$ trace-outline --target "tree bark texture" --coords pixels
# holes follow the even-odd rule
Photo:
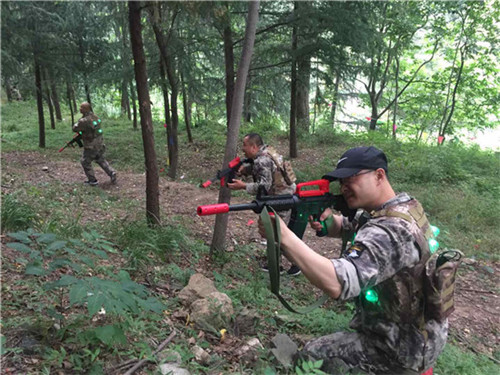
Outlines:
[[[68,101],[68,105],[70,110],[71,118],[71,126],[75,123],[74,118],[74,112],[72,104],[72,92],[69,80],[69,78],[66,82],[66,92]]]
[[[289,151],[290,158],[295,158],[298,156],[297,141],[297,129],[296,125],[297,113],[297,62],[296,58],[297,44],[297,27],[294,23],[292,30],[292,41],[291,52],[292,56],[291,71],[290,111],[290,115],[289,126],[290,126],[289,143],[290,150]],[[296,14],[298,6],[297,2],[295,0],[294,5],[294,11]]]
[[[258,19],[259,1],[249,1],[249,7],[245,35],[243,46],[241,59],[238,68],[233,99],[231,107],[231,114],[229,124],[223,163],[223,167],[227,165],[235,156],[236,152],[244,98],[246,82],[250,65],[255,39],[256,28]],[[214,228],[214,233],[210,250],[210,255],[217,251],[222,251],[225,245],[225,241],[228,219],[228,215],[217,215]],[[231,193],[229,189],[225,187],[221,187],[219,194],[219,203],[230,203]]]
[[[62,115],[60,105],[59,97],[57,92],[57,88],[56,81],[54,77],[53,71],[49,69],[48,72],[48,79],[50,83],[51,96],[52,98],[55,111],[56,118],[58,121],[62,121]]]
[[[157,43],[165,65],[167,76],[171,89],[171,98],[170,102],[171,108],[171,119],[172,123],[170,137],[168,140],[168,146],[171,151],[170,168],[169,166],[168,176],[174,179],[176,178],[179,157],[178,152],[178,109],[177,105],[178,91],[178,80],[175,75],[174,60],[169,52],[166,40],[164,36],[163,31],[160,27],[160,14],[161,10],[159,2],[156,2],[156,6],[150,8],[153,29]]]
[[[38,58],[37,52],[36,51],[36,47],[34,47],[34,59],[35,81],[36,93],[38,114],[39,130],[39,148],[45,148],[45,128],[43,108],[42,86],[41,77],[40,64]]]
[[[307,134],[309,131],[310,122],[309,113],[309,96],[310,86],[311,64],[311,57],[307,55],[298,58],[297,81],[297,94],[296,98],[297,116],[297,129],[303,134]]]
[[[160,224],[159,200],[159,180],[158,169],[155,150],[149,91],[147,79],[147,70],[142,37],[141,13],[140,9],[141,3],[133,1],[129,3],[129,15],[131,43],[134,60],[134,66],[141,119],[141,125],[144,151],[145,157],[146,179],[146,215],[149,225],[156,225]]]
[[[181,80],[183,108],[184,114],[184,119],[189,143],[193,143],[193,140],[191,130],[191,116],[189,107],[186,87],[182,73],[181,74]]]
[[[229,126],[232,102],[234,90],[234,54],[233,47],[232,32],[230,24],[230,20],[228,20],[223,32],[224,46],[225,71],[226,85],[226,104],[227,126]]]
[[[49,111],[50,121],[51,125],[51,129],[55,129],[55,124],[54,109],[50,91],[50,87],[49,76],[47,69],[46,68],[42,71],[44,71],[45,91],[46,100],[48,105]]]

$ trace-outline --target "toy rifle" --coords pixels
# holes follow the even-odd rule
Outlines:
[[[257,198],[250,203],[230,205],[226,203],[197,206],[197,214],[201,216],[219,214],[235,211],[253,210],[256,213],[260,214],[265,207],[270,207],[276,211],[283,211],[292,210],[290,220],[287,226],[301,239],[308,224],[308,219],[310,214],[316,221],[326,208],[332,207],[336,210],[341,212],[343,216],[347,216],[351,221],[357,212],[348,208],[347,203],[342,195],[334,195],[329,192],[329,187],[330,181],[323,179],[306,182],[298,183],[295,194],[279,195],[274,196],[266,195],[258,195]],[[326,225],[322,221],[323,229],[318,235],[321,236],[326,235]],[[305,189],[312,186],[318,186],[317,190],[307,190]]]
[[[225,186],[229,183],[232,183],[235,176],[242,164],[247,163],[253,163],[253,159],[240,159],[240,157],[236,157],[236,158],[232,160],[228,163],[228,167],[222,170],[218,170],[216,176],[208,180],[200,185],[201,187],[206,188],[211,185],[214,181],[220,180],[221,186]]]
[[[66,145],[61,148],[58,152],[62,152],[63,150],[69,146],[71,147],[75,147],[73,143],[77,143],[79,147],[83,147],[82,139],[82,135],[80,131],[79,133],[75,134],[71,141],[66,142]]]
[[[342,195],[334,195],[329,192],[330,181],[322,179],[298,184],[294,194],[271,196],[259,194],[255,200],[250,203],[244,204],[229,205],[226,203],[198,206],[197,214],[201,216],[225,213],[235,211],[251,210],[256,213],[260,213],[266,233],[267,241],[267,255],[271,290],[288,310],[297,313],[307,313],[324,303],[328,297],[325,295],[308,307],[300,309],[293,308],[279,293],[280,277],[279,265],[281,257],[279,228],[272,229],[272,224],[267,211],[281,211],[292,210],[288,228],[294,232],[298,237],[302,238],[308,223],[309,216],[313,216],[314,220],[318,220],[322,212],[327,208],[332,207],[347,217],[352,221],[357,211],[350,208]],[[321,231],[316,232],[319,237],[327,234],[326,222],[321,222],[323,227]],[[317,186],[316,190],[305,190],[312,186]],[[279,221],[273,223],[279,227]]]

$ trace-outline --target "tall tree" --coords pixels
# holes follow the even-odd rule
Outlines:
[[[247,22],[241,58],[238,68],[233,99],[231,107],[231,113],[226,142],[224,159],[223,160],[223,168],[235,157],[238,139],[247,77],[251,61],[252,56],[259,11],[259,1],[249,1]],[[210,252],[211,256],[216,251],[220,251],[224,248],[228,219],[228,215],[217,215],[215,224],[213,237]],[[221,186],[218,203],[229,203],[231,198],[231,193],[229,189]]]
[[[159,198],[159,178],[157,162],[155,150],[150,99],[147,74],[146,60],[144,50],[142,36],[141,13],[141,2],[131,1],[129,4],[129,19],[132,51],[134,59],[134,67],[137,86],[143,143],[145,158],[146,180],[146,215],[149,225],[156,225],[160,224]]]
[[[166,70],[168,80],[171,90],[171,98],[170,102],[171,116],[170,138],[168,140],[169,153],[171,156],[169,168],[167,175],[175,180],[177,172],[179,159],[178,148],[178,110],[177,101],[179,90],[179,77],[177,77],[175,69],[175,59],[170,52],[168,48],[168,41],[172,36],[174,23],[178,13],[177,4],[175,6],[171,19],[171,27],[169,32],[166,37],[161,26],[161,6],[160,2],[153,2],[153,5],[149,7],[154,33]]]
[[[291,55],[292,56],[291,67],[290,109],[289,126],[289,147],[290,149],[289,154],[292,159],[298,157],[296,120],[297,116],[296,107],[297,109],[297,64],[296,60],[297,46],[297,27],[295,23],[292,26]],[[296,0],[294,3],[294,14],[297,14],[298,10],[298,3]]]

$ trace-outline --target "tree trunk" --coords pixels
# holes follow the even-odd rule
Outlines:
[[[152,20],[152,25],[157,43],[165,65],[168,79],[171,89],[171,98],[170,102],[171,108],[171,118],[172,122],[171,133],[171,137],[169,140],[169,146],[172,150],[170,162],[170,167],[167,175],[175,180],[178,167],[178,162],[179,158],[178,151],[178,109],[177,105],[178,89],[178,81],[175,76],[174,62],[168,50],[167,44],[162,30],[160,28],[160,3],[156,1],[156,6],[150,8],[150,12]]]
[[[52,98],[55,111],[56,118],[58,121],[62,121],[62,115],[60,105],[60,103],[57,91],[57,86],[53,77],[55,77],[54,76],[50,70],[48,70],[48,79],[50,84],[51,94],[51,98]]]
[[[188,142],[193,144],[193,140],[191,132],[191,122],[190,113],[188,105],[187,91],[185,87],[185,84],[183,75],[181,72],[181,86],[182,90],[183,102],[184,117],[186,129],[188,137]]]
[[[55,129],[54,107],[53,106],[50,90],[50,87],[49,76],[47,68],[43,69],[44,74],[45,88],[46,100],[48,105],[50,118],[51,125],[51,129]]]
[[[137,130],[137,113],[136,98],[135,91],[133,85],[133,81],[131,80],[130,79],[129,84],[131,96],[132,104],[133,112],[132,110],[133,116],[133,130]]]
[[[229,126],[230,116],[234,90],[234,57],[232,33],[230,21],[229,19],[223,31],[224,47],[225,70],[226,86],[226,108],[227,126]],[[228,15],[229,18],[229,11],[227,11]]]
[[[145,157],[146,179],[146,216],[149,226],[160,225],[159,196],[159,177],[154,142],[154,137],[147,74],[146,60],[143,47],[140,2],[131,1],[129,4],[129,19],[130,25],[131,43],[134,60],[134,68],[137,85],[137,89],[141,119],[142,134]]]
[[[79,50],[80,60],[82,65],[82,69],[84,77],[84,86],[86,97],[86,101],[90,104],[91,108],[92,106],[88,81],[87,71],[85,63],[85,58],[84,60],[85,54],[83,45],[83,41],[80,37],[79,44]]]
[[[127,56],[128,52],[127,38],[126,29],[127,31],[126,18],[126,8],[124,3],[117,3],[117,8],[119,15],[119,20],[115,24],[115,31],[119,40],[122,39],[122,46],[120,55],[122,63],[121,102],[121,115],[127,115],[128,120],[131,120],[130,104],[129,95],[128,84],[129,80],[128,67],[128,60]]]
[[[74,117],[74,113],[72,105],[72,92],[69,81],[70,80],[66,80],[66,84],[67,90],[66,90],[68,102],[69,110],[70,108],[71,118],[71,125],[73,126],[74,122],[75,124]]]
[[[173,150],[172,149],[170,139],[171,141],[171,129],[172,125],[171,124],[170,107],[169,102],[168,87],[164,65],[162,56],[160,59],[160,70],[161,84],[164,102],[164,111],[165,121],[166,135],[167,143],[166,141],[168,156],[167,165],[170,166],[170,162],[172,158],[172,154]]]
[[[396,139],[396,127],[397,113],[398,103],[397,99],[398,99],[397,95],[399,90],[399,68],[400,70],[399,57],[395,56],[396,65],[395,80],[395,94],[394,103],[393,114],[392,135],[393,139]]]
[[[12,86],[10,84],[10,80],[11,79],[7,78],[5,80],[5,85],[7,98],[8,102],[12,102]]]
[[[297,127],[300,133],[304,134],[308,134],[310,125],[309,112],[309,95],[310,85],[311,63],[311,56],[308,55],[298,57],[297,84],[297,94],[296,99],[297,113]]]
[[[254,46],[256,27],[258,19],[259,1],[249,1],[249,6],[245,36],[242,49],[242,56],[238,68],[233,99],[231,107],[231,112],[226,143],[224,159],[222,165],[225,166],[235,157],[239,133],[244,97],[246,82]],[[226,231],[227,231],[228,215],[217,215],[214,228],[214,232],[210,252],[211,257],[216,251],[220,251],[224,250]],[[230,203],[231,193],[229,189],[225,187],[221,187],[219,194],[219,203]]]
[[[45,128],[43,107],[42,86],[41,78],[40,65],[38,58],[37,52],[35,50],[34,55],[34,59],[35,81],[36,93],[38,114],[39,130],[39,148],[45,148]]]
[[[247,86],[245,92],[244,101],[243,114],[245,122],[249,123],[250,122],[252,118],[251,105],[252,97],[251,82],[251,78],[249,75],[247,78]]]
[[[292,40],[291,53],[292,57],[291,70],[291,88],[290,111],[290,118],[289,120],[290,124],[289,145],[290,149],[289,152],[290,158],[295,158],[298,156],[297,143],[297,131],[296,127],[297,109],[297,62],[296,58],[297,46],[297,27],[294,22],[292,30]],[[295,15],[297,14],[298,4],[296,0],[294,3],[294,11]]]
[[[336,112],[338,103],[338,96],[340,80],[340,70],[338,66],[337,66],[335,70],[335,80],[333,98],[332,104],[331,115],[332,129],[335,129]]]

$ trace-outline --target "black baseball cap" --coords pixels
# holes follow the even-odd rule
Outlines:
[[[350,149],[343,154],[337,163],[336,169],[328,173],[321,178],[332,181],[341,178],[346,178],[352,176],[360,171],[365,169],[374,170],[381,168],[387,172],[387,159],[384,153],[380,150],[372,146],[368,147],[358,147]]]

